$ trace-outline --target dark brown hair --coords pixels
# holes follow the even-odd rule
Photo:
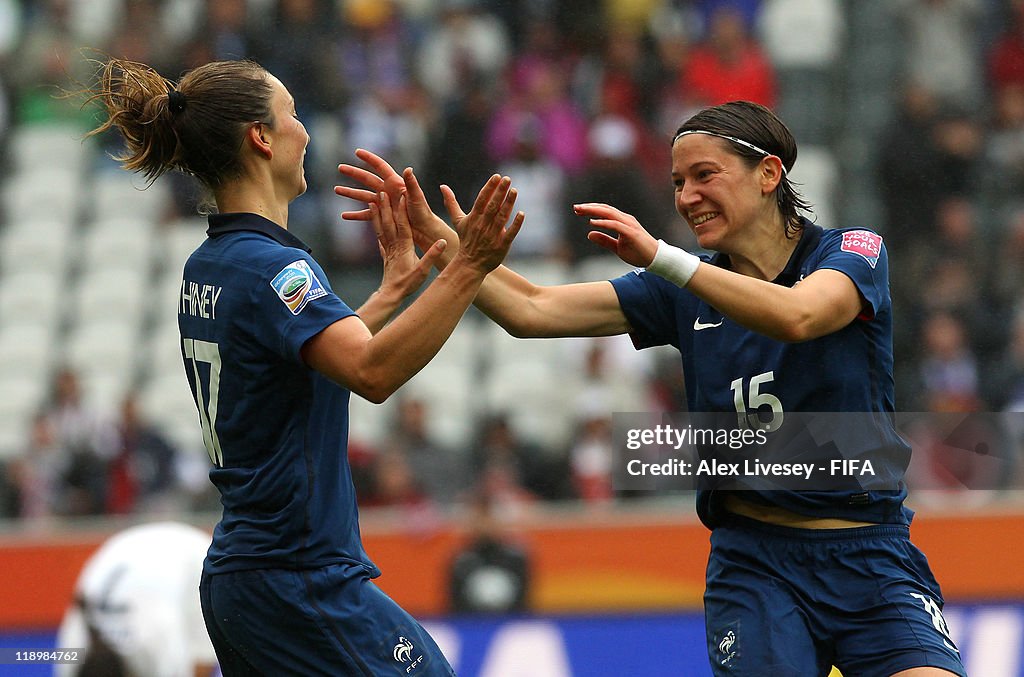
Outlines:
[[[205,64],[186,73],[177,83],[165,78],[147,65],[120,59],[111,59],[101,65],[96,86],[89,90],[89,101],[101,101],[108,120],[90,132],[90,136],[115,128],[121,132],[127,148],[115,157],[126,170],[141,172],[150,182],[167,172],[176,169],[195,176],[210,190],[218,188],[226,180],[237,177],[241,170],[240,151],[247,126],[256,121],[272,124],[271,113],[272,88],[267,70],[253,61],[222,61]]]
[[[738,138],[780,158],[785,169],[783,176],[775,190],[776,199],[786,225],[787,234],[794,235],[801,230],[800,211],[812,212],[811,205],[802,197],[788,176],[797,158],[797,145],[791,132],[771,110],[759,104],[747,101],[733,101],[699,111],[680,126],[673,138],[675,140],[681,132],[701,131]],[[754,167],[766,155],[744,145],[725,140],[735,154],[743,158],[749,167]]]

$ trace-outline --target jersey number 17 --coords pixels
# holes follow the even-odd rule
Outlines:
[[[183,338],[183,346],[186,362],[191,364],[194,377],[194,389],[193,393],[197,406],[205,445],[212,462],[217,466],[223,466],[223,454],[215,427],[217,416],[221,363],[219,349],[217,343],[188,338]],[[208,382],[205,389],[200,372],[208,372]],[[210,369],[200,369],[199,364],[208,364]],[[204,391],[208,396],[204,401]]]

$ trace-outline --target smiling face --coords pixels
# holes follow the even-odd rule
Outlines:
[[[771,216],[771,209],[777,210],[771,192],[777,183],[765,175],[771,171],[765,158],[750,168],[747,160],[732,151],[728,141],[711,135],[695,133],[680,137],[674,144],[672,150],[672,176],[676,209],[689,225],[701,247],[706,249],[727,252],[735,248],[732,244],[750,230],[750,225]]]
[[[290,200],[304,193],[307,186],[304,174],[304,156],[310,138],[303,125],[296,115],[295,102],[285,86],[275,77],[271,75],[268,79],[272,86],[271,107],[271,115],[273,138],[272,145],[275,183],[286,188],[291,194]]]

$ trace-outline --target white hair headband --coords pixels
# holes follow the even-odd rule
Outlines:
[[[763,149],[750,142],[732,136],[704,130],[687,130],[679,133],[674,137],[672,143],[673,145],[681,137],[692,134],[701,134],[714,136],[728,140],[748,148],[764,156],[778,156]],[[787,172],[785,166],[782,163],[782,170],[784,176]]]

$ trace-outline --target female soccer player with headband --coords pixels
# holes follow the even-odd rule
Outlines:
[[[676,208],[708,255],[697,256],[652,237],[636,219],[607,204],[589,203],[572,207],[594,227],[587,238],[640,270],[609,281],[539,287],[503,266],[488,275],[474,304],[516,337],[598,336],[629,333],[638,348],[669,344],[680,350],[690,411],[755,415],[760,403],[771,402],[771,415],[781,421],[786,412],[869,412],[890,423],[893,403],[892,315],[886,251],[878,234],[864,229],[822,229],[800,214],[809,208],[787,177],[798,155],[793,135],[769,109],[749,102],[731,102],[700,111],[683,124],[672,139],[672,178]],[[826,676],[833,664],[848,675],[917,677],[966,674],[941,614],[942,596],[923,554],[908,540],[912,512],[904,506],[905,485],[889,490],[701,490],[697,496],[697,513],[712,532],[705,598],[708,655],[715,675]],[[400,176],[381,158],[361,150],[357,154],[373,171],[343,164],[340,171],[370,189],[336,187],[338,193],[369,202],[382,189],[396,198],[406,193],[410,218],[423,246],[442,236],[452,244],[439,260],[441,266],[457,249],[458,235],[430,211],[411,169]],[[871,436],[876,447],[897,449],[895,467],[883,469],[898,476],[909,450],[889,423],[870,430],[836,430],[836,438]],[[450,189],[441,186],[453,222],[460,228],[464,215]],[[347,213],[348,218],[367,219],[367,211]]]

